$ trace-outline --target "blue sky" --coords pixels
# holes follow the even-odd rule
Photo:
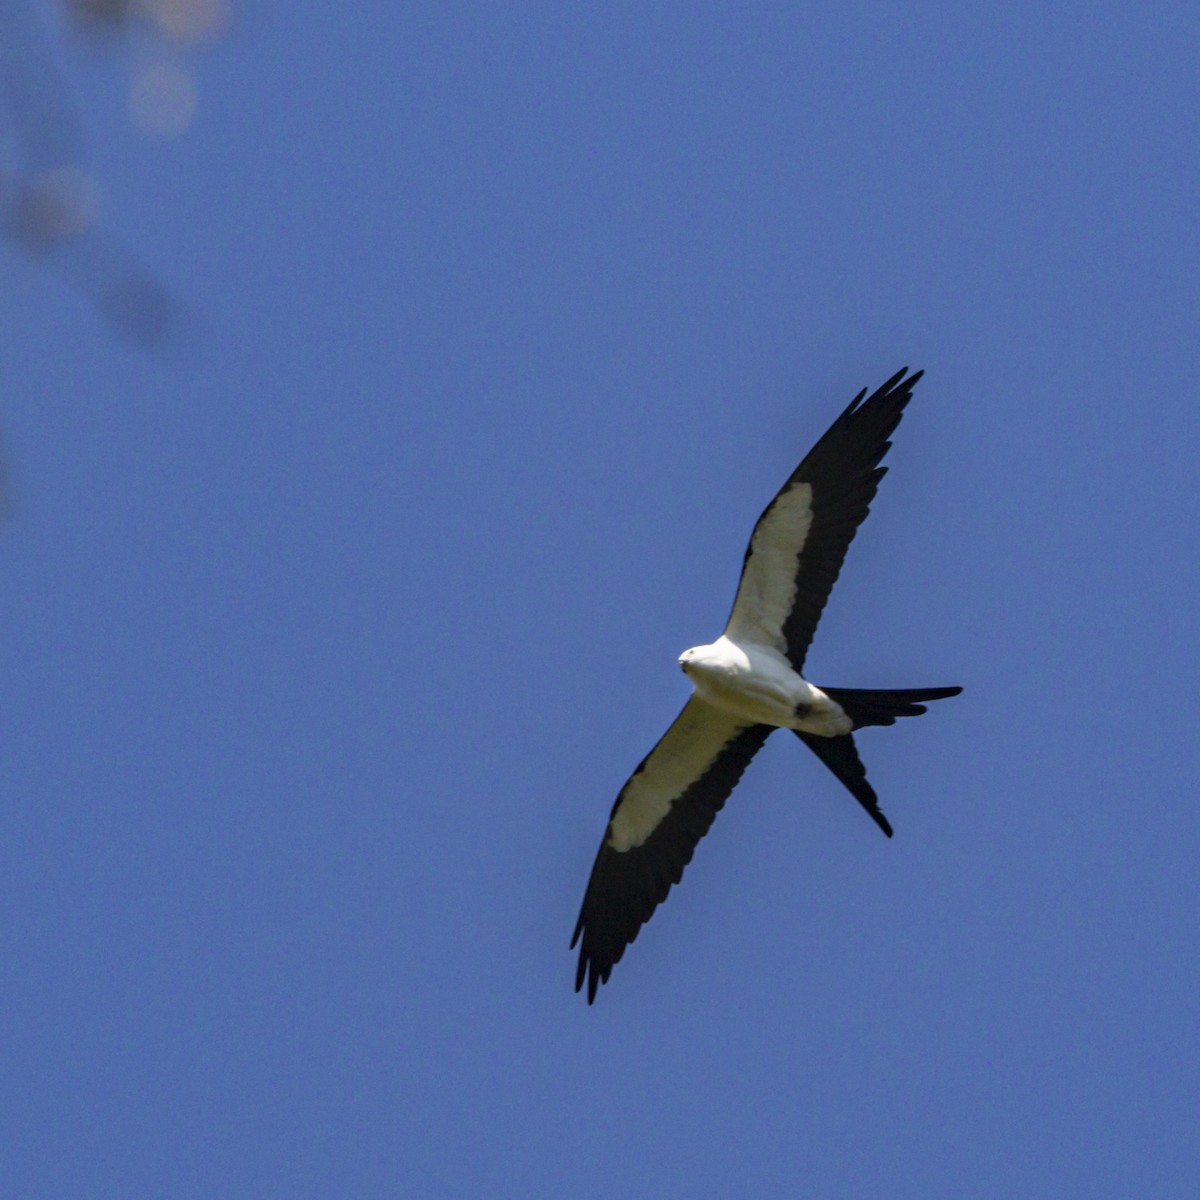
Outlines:
[[[182,138],[147,141],[128,122],[124,95],[144,44],[52,39],[103,196],[104,236],[173,296],[173,336],[147,352],[96,315],[87,287],[2,245],[0,415],[7,471],[0,706],[0,1185],[20,1197],[807,1196],[1191,1197],[1199,1168],[1196,680],[1200,17],[1194,4],[505,5],[236,6],[229,38],[185,58],[199,89],[197,116]],[[768,742],[673,892],[590,1009],[574,993],[569,934],[613,797],[687,695],[675,656],[721,631],[753,519],[847,400],[904,365],[926,370],[808,660],[815,681],[839,686],[965,685],[921,720],[862,734],[862,753],[897,836],[889,843],[794,738]]]

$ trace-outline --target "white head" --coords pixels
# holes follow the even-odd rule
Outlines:
[[[702,676],[709,679],[725,678],[746,673],[749,669],[749,662],[744,651],[722,636],[713,643],[692,647],[679,656],[679,664],[684,673],[695,679]]]

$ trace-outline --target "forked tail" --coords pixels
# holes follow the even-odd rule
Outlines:
[[[896,690],[867,690],[832,688],[821,689],[842,708],[854,723],[854,729],[877,725],[881,726],[894,724],[896,718],[920,715],[926,712],[925,702],[956,696],[963,690],[960,686]]]

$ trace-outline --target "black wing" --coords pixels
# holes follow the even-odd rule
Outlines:
[[[866,516],[886,468],[879,466],[922,371],[906,377],[907,367],[896,374],[867,399],[865,388],[825,433],[792,474],[756,523],[746,553],[742,574],[726,633],[735,641],[744,640],[772,645],[787,655],[796,671],[801,670],[821,615],[855,533]]]
[[[638,767],[617,798],[606,834],[595,860],[571,944],[581,943],[575,988],[577,992],[587,978],[589,1004],[640,929],[681,876],[696,847],[758,749],[772,730],[771,726],[742,724],[727,714],[693,697],[660,741]]]

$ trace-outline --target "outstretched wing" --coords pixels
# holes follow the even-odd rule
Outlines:
[[[869,509],[886,468],[879,466],[922,371],[907,377],[905,367],[868,398],[863,390],[809,452],[758,520],[748,546],[733,609],[725,632],[732,640],[771,645],[786,655],[796,670],[801,670],[822,612],[850,544]]]
[[[571,944],[581,943],[575,988],[578,992],[587,978],[589,1004],[640,929],[681,876],[696,847],[772,727],[745,724],[694,696],[623,787],[614,806],[607,831],[595,861]]]

